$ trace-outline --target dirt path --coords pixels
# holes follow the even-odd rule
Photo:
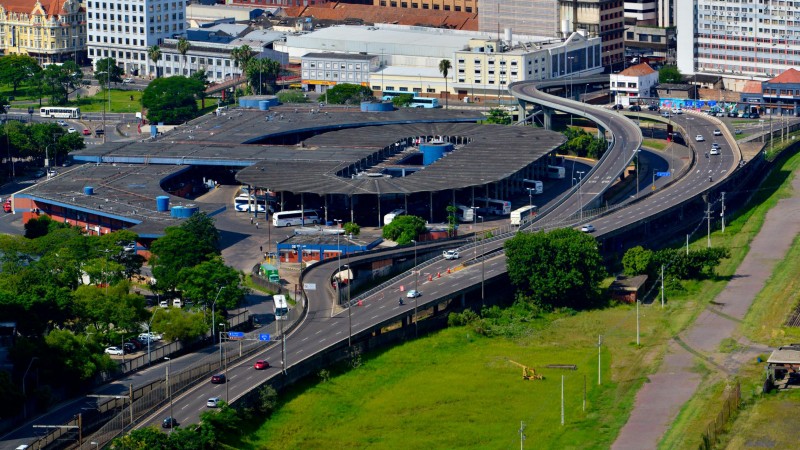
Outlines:
[[[784,258],[795,237],[800,231],[800,176],[792,181],[793,192],[792,197],[780,200],[767,214],[764,225],[752,242],[749,251],[732,279],[714,301],[714,308],[709,308],[702,312],[694,324],[669,344],[668,352],[661,366],[638,393],[631,416],[611,448],[619,450],[656,449],[660,439],[669,428],[683,405],[695,392],[701,380],[700,375],[691,370],[695,359],[699,356],[708,360],[721,371],[732,373],[748,358],[764,350],[763,346],[754,346],[751,352],[746,351],[729,358],[718,352],[721,341],[732,336],[747,312],[755,297],[761,290],[777,262]]]

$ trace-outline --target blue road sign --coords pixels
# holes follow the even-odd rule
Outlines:
[[[259,334],[259,340],[262,341],[270,341],[270,334]]]
[[[656,176],[661,177],[669,177],[671,174],[672,173],[668,171],[666,172],[658,172],[657,171]]]
[[[229,332],[228,334],[228,338],[231,339],[243,339],[244,337],[244,332]]]

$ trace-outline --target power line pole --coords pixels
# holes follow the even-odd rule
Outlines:
[[[640,344],[640,331],[639,310],[639,300],[637,297],[636,302],[636,342],[637,348]]]
[[[525,422],[521,420],[520,430],[519,428],[520,440],[520,450],[524,450],[524,442],[526,438],[526,435],[524,434],[524,430],[526,426]]]
[[[711,214],[712,212],[708,198],[706,198],[707,208],[706,212],[707,220],[707,248],[711,248],[710,231],[710,226]]]
[[[562,375],[561,380],[561,425],[563,426],[565,422],[564,417],[564,375]]]
[[[601,385],[601,351],[602,339],[602,335],[598,335],[598,342],[597,346],[598,350],[598,385]]]
[[[724,219],[725,205],[725,197],[726,193],[722,191],[721,196],[721,214],[720,212],[721,220],[721,230],[723,234],[725,231],[725,223]]]
[[[661,307],[664,308],[664,266],[662,263],[661,270]]]

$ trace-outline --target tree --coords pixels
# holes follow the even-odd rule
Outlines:
[[[392,104],[397,108],[406,107],[410,106],[413,101],[413,94],[402,94],[392,97]]]
[[[110,87],[110,83],[117,83],[122,82],[123,69],[119,67],[115,58],[109,57],[97,60],[95,66],[94,77],[102,88]]]
[[[343,228],[345,232],[345,233],[356,236],[360,234],[360,227],[357,223],[353,222],[348,222],[343,224]]]
[[[622,260],[624,273],[629,276],[633,276],[650,273],[653,261],[654,254],[651,250],[647,250],[640,246],[636,246],[626,251]]]
[[[520,233],[504,243],[509,277],[518,290],[518,297],[531,304],[543,307],[568,307],[578,309],[592,306],[599,301],[599,284],[606,274],[594,237],[570,228],[548,232]]]
[[[231,50],[231,57],[233,60],[236,67],[240,68],[242,73],[245,73],[245,69],[249,61],[253,58],[255,54],[251,47],[247,45],[243,45],[240,47],[236,47]]]
[[[180,281],[176,287],[181,291],[183,298],[193,300],[196,305],[203,305],[210,309],[216,297],[218,309],[233,309],[243,300],[247,289],[239,287],[242,280],[241,273],[225,265],[221,257],[217,256],[192,267],[186,267],[180,270],[178,277]]]
[[[220,234],[214,223],[214,219],[209,217],[206,213],[202,212],[193,215],[181,224],[181,228],[191,234],[196,239],[196,249],[203,254],[219,254]]]
[[[12,54],[0,58],[0,83],[11,85],[15,95],[18,88],[22,83],[31,79],[42,70],[35,59],[27,55],[18,55]]]
[[[155,80],[144,90],[141,100],[142,105],[147,109],[147,118],[152,122],[163,122],[169,124],[180,124],[196,117],[198,110],[196,100],[205,87],[198,79],[175,76]]]
[[[681,83],[683,79],[683,76],[680,72],[677,66],[669,65],[664,65],[659,71],[659,83]]]
[[[213,220],[204,214],[197,214],[186,220],[180,227],[169,227],[165,229],[165,235],[152,243],[151,250],[152,255],[151,262],[153,274],[157,281],[156,288],[162,292],[173,291],[181,280],[179,274],[183,268],[193,267],[205,261],[210,260],[219,254],[218,244],[219,238],[219,233],[214,227]]]
[[[329,88],[326,92],[327,102],[330,104],[345,104],[349,101],[351,103],[358,103],[372,98],[372,92],[370,88],[366,86],[344,83]]]
[[[512,124],[512,119],[510,115],[506,110],[498,108],[490,108],[488,119],[487,117],[486,122],[491,124],[508,125]]]
[[[263,93],[271,94],[275,92],[276,81],[281,69],[280,63],[274,60],[267,58],[259,59],[253,58],[245,65],[245,71],[252,93],[260,95]]]
[[[191,341],[205,335],[210,329],[202,312],[193,312],[187,311],[181,308],[169,308],[162,309],[160,313],[154,314],[152,328],[161,331],[167,341]]]
[[[154,45],[149,47],[147,51],[148,56],[150,60],[154,63],[155,67],[155,74],[156,78],[159,78],[158,62],[161,57],[162,53],[158,45]]]
[[[177,51],[181,54],[183,58],[182,71],[181,75],[185,75],[186,54],[190,47],[190,42],[184,37],[180,37],[176,45]]]
[[[457,218],[456,214],[457,208],[453,205],[448,205],[446,209],[447,213],[448,229],[448,233],[452,236],[457,226]]]
[[[389,224],[384,226],[383,231],[383,237],[387,239],[395,241],[399,245],[405,245],[411,243],[412,240],[418,239],[418,236],[426,231],[426,224],[424,219],[418,216],[402,215],[393,219]]]
[[[188,77],[201,82],[203,85],[203,90],[198,92],[198,96],[201,100],[202,104],[200,108],[205,109],[205,100],[207,96],[206,90],[210,83],[208,79],[208,75],[206,71],[206,68],[202,66]]]
[[[449,104],[448,76],[449,71],[452,67],[450,60],[444,59],[439,62],[438,68],[444,79],[446,84],[446,90],[445,88],[446,96],[446,109],[448,108]]]
[[[43,72],[43,81],[47,91],[51,96],[51,103],[55,105],[66,105],[69,95],[80,87],[83,74],[75,62],[70,60],[65,62],[61,66],[52,65],[48,66]]]

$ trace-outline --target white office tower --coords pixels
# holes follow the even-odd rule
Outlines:
[[[800,66],[800,3],[772,0],[749,1],[685,0],[677,0],[677,11],[680,17],[677,24],[678,33],[677,52],[678,68],[684,74],[716,74],[728,79],[767,79],[776,76],[789,68]]]
[[[88,57],[94,62],[105,57],[113,57],[124,70],[127,75],[156,75],[156,65],[148,56],[148,49],[155,45],[160,45],[165,38],[184,34],[185,22],[186,0],[86,0],[88,35]]]

